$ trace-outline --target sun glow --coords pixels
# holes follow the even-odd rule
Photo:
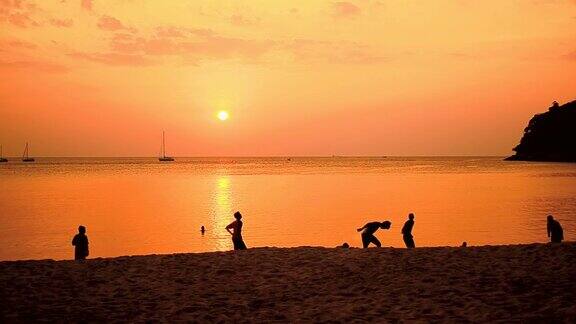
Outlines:
[[[222,121],[224,121],[228,119],[229,117],[229,113],[226,111],[219,111],[217,115],[217,118]]]

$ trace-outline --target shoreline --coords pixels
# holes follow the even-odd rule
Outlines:
[[[152,257],[182,256],[195,255],[218,255],[231,253],[235,252],[231,246],[231,250],[221,251],[182,252],[162,253],[136,254],[119,255],[115,256],[89,257],[83,262],[96,261],[112,261],[118,259],[145,258]],[[416,250],[456,249],[494,248],[503,247],[522,247],[538,245],[553,245],[549,242],[532,242],[530,243],[496,244],[472,245],[463,246],[451,245],[427,246],[419,246],[414,249]],[[275,250],[284,251],[306,249],[331,250],[366,250],[362,247],[360,241],[360,246],[351,246],[344,248],[340,246],[334,246],[330,247],[324,246],[306,245],[289,247],[271,246],[264,246],[250,247],[245,251]],[[70,258],[62,259],[43,258],[41,259],[28,259],[0,260],[0,270],[4,263],[39,262],[76,262],[73,258],[74,248],[70,248]],[[383,245],[380,249],[370,244],[368,250],[378,249],[385,250],[409,250],[403,246],[399,247]],[[576,249],[576,241],[564,241],[559,245],[573,245]],[[244,253],[237,251],[236,253]]]
[[[257,248],[241,251],[132,256],[90,259],[85,262],[44,260],[0,261],[0,295],[4,305],[0,311],[0,319],[7,322],[36,321],[119,321],[142,322],[149,320],[172,321],[226,322],[361,321],[436,321],[440,320],[486,322],[498,320],[529,321],[576,321],[576,315],[576,265],[576,243],[542,244],[454,247],[425,247],[412,250],[393,248],[350,249],[313,247],[277,248]]]

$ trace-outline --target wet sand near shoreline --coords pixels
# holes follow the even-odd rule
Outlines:
[[[499,321],[557,321],[576,322],[576,243],[566,243],[561,245],[539,244],[499,246],[418,248],[414,250],[392,248],[350,249],[309,247],[287,248],[258,248],[245,251],[139,256],[95,259],[84,262],[43,260],[0,262],[0,322],[57,321],[120,321],[140,322],[149,321],[235,322],[418,321],[490,322]]]

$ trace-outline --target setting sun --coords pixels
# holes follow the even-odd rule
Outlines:
[[[218,111],[217,117],[219,120],[224,121],[228,119],[229,117],[229,113],[226,111],[220,111],[219,113]]]

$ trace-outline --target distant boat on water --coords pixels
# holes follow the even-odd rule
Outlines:
[[[3,154],[2,145],[0,145],[0,163],[4,162],[8,162],[8,160],[7,159],[3,157]]]
[[[33,158],[29,157],[29,144],[27,141],[26,144],[25,149],[23,155],[22,162],[33,162],[36,160]]]
[[[162,162],[170,162],[174,161],[174,158],[172,157],[166,156],[165,147],[165,134],[163,130],[162,135],[162,141],[161,152],[161,156],[159,157],[159,161]]]

